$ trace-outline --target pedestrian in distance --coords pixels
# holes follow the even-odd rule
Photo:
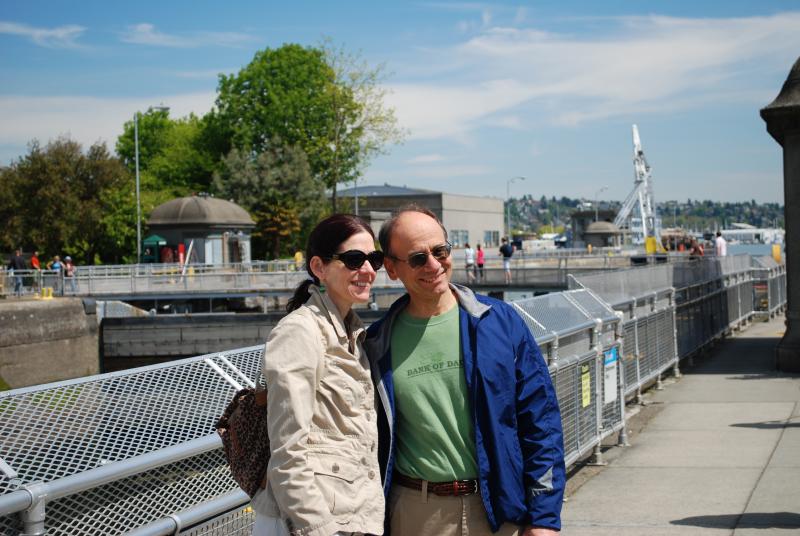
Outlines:
[[[484,282],[485,278],[484,274],[485,252],[482,248],[481,244],[479,242],[476,247],[477,247],[476,256],[478,277],[480,282]]]
[[[255,494],[251,503],[256,516],[252,534],[257,536],[382,534],[385,508],[377,456],[378,431],[370,363],[363,349],[364,325],[352,308],[354,304],[368,302],[375,277],[383,262],[383,253],[376,250],[373,231],[365,221],[353,215],[335,214],[320,222],[309,235],[305,259],[309,278],[298,286],[287,307],[288,313],[271,332],[266,343],[261,369],[267,388],[267,425],[271,453],[263,488]]]
[[[66,256],[64,259],[64,263],[63,267],[65,279],[69,284],[71,292],[74,294],[77,292],[76,279],[76,268],[70,256]]]
[[[471,248],[469,243],[465,243],[465,248],[464,252],[465,256],[465,269],[468,283],[475,283],[475,250]]]
[[[693,237],[690,242],[690,247],[688,252],[690,256],[695,257],[704,257],[704,249],[702,245]]]
[[[508,286],[512,283],[511,264],[511,259],[515,250],[506,237],[501,240],[502,243],[499,249],[499,252],[502,257],[504,273],[505,275],[505,282]]]
[[[379,403],[380,460],[389,507],[387,522],[393,536],[490,536],[550,536],[558,534],[565,479],[562,428],[557,399],[546,364],[530,331],[515,310],[502,301],[474,294],[468,287],[452,284],[452,256],[445,228],[430,210],[410,205],[383,224],[379,236],[389,278],[401,281],[408,293],[394,303],[384,317],[369,327],[366,348],[378,371],[375,377]]]
[[[30,260],[31,269],[34,270],[32,287],[34,292],[38,294],[41,288],[41,263],[38,257],[38,250],[34,250]]]
[[[722,236],[721,232],[717,230],[715,241],[715,253],[717,257],[723,257],[727,255],[727,242]]]
[[[14,293],[17,298],[21,298],[23,290],[23,273],[21,273],[27,269],[26,263],[22,255],[22,251],[19,247],[9,259],[8,268],[13,273],[14,283]]]
[[[48,270],[54,271],[54,279],[53,286],[55,294],[60,294],[61,290],[61,286],[63,267],[61,260],[59,255],[55,255],[51,261],[46,266]]]

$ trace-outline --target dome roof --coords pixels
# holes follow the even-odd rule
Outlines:
[[[148,221],[149,226],[173,226],[190,225],[229,226],[252,227],[256,225],[248,213],[241,207],[233,202],[206,196],[190,196],[171,200],[156,207],[152,212]]]
[[[585,231],[586,234],[621,234],[620,230],[617,226],[610,222],[604,221],[597,221],[588,225]]]

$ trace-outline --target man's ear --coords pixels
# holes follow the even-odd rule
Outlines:
[[[309,266],[313,274],[321,281],[325,278],[325,271],[326,265],[319,256],[313,256],[309,262]]]
[[[384,257],[384,267],[388,275],[391,280],[397,280],[398,276],[395,269],[394,260],[388,257]]]

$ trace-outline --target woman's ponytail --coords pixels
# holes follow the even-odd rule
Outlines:
[[[292,297],[288,302],[286,308],[287,312],[291,313],[293,311],[297,309],[307,302],[310,296],[309,287],[317,282],[310,279],[306,279],[296,288]]]

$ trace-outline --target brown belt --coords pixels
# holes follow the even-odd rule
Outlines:
[[[460,480],[449,482],[428,482],[426,490],[439,496],[465,496],[478,493],[478,481],[474,480]],[[393,477],[393,481],[398,484],[405,487],[417,490],[421,490],[423,485],[423,480],[410,477],[398,472],[394,472]]]

